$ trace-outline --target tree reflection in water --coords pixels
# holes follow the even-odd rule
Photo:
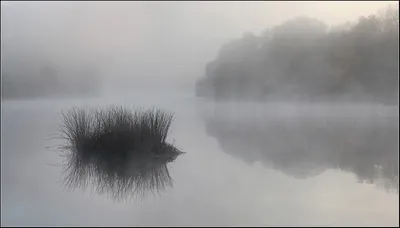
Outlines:
[[[328,169],[338,169],[356,174],[358,182],[372,183],[387,190],[398,192],[398,164],[399,138],[398,117],[383,117],[373,116],[360,118],[354,117],[278,117],[262,117],[254,112],[247,112],[243,115],[237,113],[244,110],[229,110],[213,109],[213,114],[205,116],[206,130],[208,135],[215,137],[224,151],[251,164],[256,161],[260,161],[265,165],[297,178],[305,178],[318,175]]]

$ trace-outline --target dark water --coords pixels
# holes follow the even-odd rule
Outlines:
[[[223,225],[270,225],[283,226],[288,225],[303,226],[312,225],[335,226],[347,225],[354,226],[399,226],[398,165],[398,107],[369,104],[266,104],[216,104],[196,99],[190,96],[131,96],[103,99],[79,100],[44,100],[3,102],[2,113],[2,225]],[[110,104],[153,105],[176,112],[168,142],[175,140],[175,144],[186,153],[170,165],[170,172],[175,184],[158,195],[148,197],[139,202],[134,201],[116,203],[100,195],[93,194],[89,191],[65,191],[59,180],[61,171],[59,155],[47,147],[58,143],[49,139],[56,133],[60,110],[79,104],[100,105]]]

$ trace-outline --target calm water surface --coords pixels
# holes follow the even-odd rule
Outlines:
[[[150,96],[137,95],[87,100],[62,100],[6,101],[2,105],[2,225],[203,225],[332,226],[399,226],[398,165],[399,135],[398,120],[398,106],[394,107],[368,104],[311,105],[272,103],[267,105],[253,104],[216,104],[195,98],[189,95],[163,96]],[[101,195],[93,194],[89,191],[65,191],[59,181],[61,173],[61,159],[55,151],[46,147],[59,143],[50,139],[57,131],[60,111],[75,105],[102,105],[121,104],[146,106],[155,105],[175,112],[175,117],[168,140],[187,152],[170,165],[170,173],[174,180],[174,186],[154,196],[150,196],[140,201],[115,203]]]

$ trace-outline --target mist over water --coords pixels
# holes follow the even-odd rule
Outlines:
[[[134,226],[147,225],[170,226],[175,225],[258,226],[399,226],[398,168],[399,144],[398,78],[392,76],[399,69],[393,64],[399,54],[388,50],[389,45],[398,45],[391,38],[399,32],[382,29],[369,39],[359,41],[361,33],[344,33],[342,40],[324,30],[318,45],[307,41],[289,42],[283,37],[269,44],[268,31],[285,31],[285,23],[301,16],[316,18],[326,24],[328,32],[348,21],[357,25],[359,17],[375,14],[394,2],[262,2],[256,3],[234,2],[48,2],[2,2],[2,114],[1,119],[2,225],[65,225]],[[168,179],[173,185],[138,201],[114,201],[103,195],[97,194],[93,183],[86,189],[66,190],[61,181],[63,160],[54,146],[63,142],[55,137],[61,120],[61,110],[67,110],[75,106],[97,108],[115,105],[146,108],[155,107],[175,113],[166,141],[186,153],[168,164]],[[296,28],[319,28],[321,24],[314,22],[288,24]],[[354,39],[360,44],[353,52],[339,52]],[[372,32],[374,19],[370,19],[362,31]],[[291,39],[310,33],[292,32]],[[252,49],[253,45],[263,43],[266,49]],[[377,62],[377,52],[389,60]],[[376,71],[362,71],[367,63]],[[339,81],[345,71],[349,79]],[[331,53],[328,46],[340,51]],[[349,66],[343,64],[354,58]]]

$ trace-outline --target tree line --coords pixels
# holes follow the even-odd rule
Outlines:
[[[2,69],[2,88],[1,90],[3,99],[21,99],[54,96],[68,96],[89,95],[98,94],[100,85],[99,79],[96,79],[97,75],[96,68],[85,65],[77,69],[70,70],[66,70],[53,63],[44,61],[22,61],[10,60],[8,58]]]
[[[223,45],[214,60],[206,64],[205,75],[196,82],[196,92],[197,96],[211,97],[217,100],[264,100],[270,98],[295,99],[327,99],[336,97],[359,98],[383,102],[398,102],[398,88],[399,37],[399,16],[397,8],[389,6],[375,14],[365,17],[361,17],[356,21],[330,27],[317,19],[308,17],[297,17],[265,31],[261,35],[257,36],[251,33],[246,33],[241,37]]]

